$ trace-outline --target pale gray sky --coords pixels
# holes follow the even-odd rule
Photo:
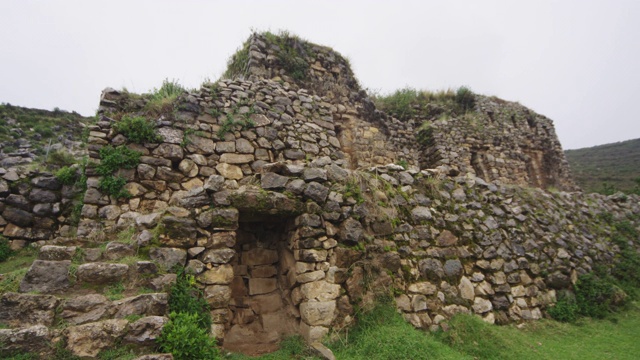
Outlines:
[[[253,1],[156,0],[62,1],[0,0],[0,102],[36,108],[74,110],[84,115],[92,115],[96,110],[101,90],[107,86],[145,92],[160,85],[164,78],[177,79],[187,87],[197,87],[207,78],[214,80],[225,70],[227,59],[254,29],[275,31],[285,29],[313,42],[329,46],[350,58],[355,72],[364,87],[386,93],[405,86],[434,90],[465,85],[477,92],[519,102],[554,120],[557,132],[565,149],[579,148],[640,137],[640,121],[637,108],[640,104],[640,0],[579,1],[558,0],[502,1],[463,0],[457,1]]]

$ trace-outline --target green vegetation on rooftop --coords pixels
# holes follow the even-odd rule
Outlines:
[[[386,96],[373,96],[374,103],[378,109],[384,111],[402,121],[407,121],[415,117],[418,117],[424,120],[432,120],[442,115],[455,116],[463,115],[468,111],[472,111],[475,104],[475,98],[473,93],[468,87],[460,87],[455,91],[449,90],[434,92],[418,90],[407,87],[396,91]]]

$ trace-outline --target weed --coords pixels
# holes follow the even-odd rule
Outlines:
[[[242,76],[246,74],[249,58],[249,42],[247,39],[243,44],[229,59],[227,65],[227,69],[223,75],[224,78],[233,78],[238,76]]]
[[[124,116],[121,120],[117,122],[113,125],[114,130],[119,133],[124,135],[129,141],[139,144],[150,143],[156,143],[160,142],[164,139],[157,133],[155,124],[153,122],[142,117],[134,117]]]
[[[125,289],[123,283],[119,282],[107,287],[106,287],[104,291],[104,295],[111,301],[118,300],[122,299],[124,297],[123,293]]]
[[[358,181],[355,177],[351,177],[353,178],[349,178],[345,185],[343,192],[343,196],[346,198],[353,198],[359,205],[365,201],[362,191],[361,187]]]
[[[75,184],[76,180],[78,179],[78,175],[76,169],[71,167],[65,166],[56,171],[55,176],[62,184],[67,185],[71,185]]]
[[[102,350],[97,357],[100,360],[132,360],[138,357],[132,348],[128,346],[115,346],[115,348]]]
[[[134,236],[136,231],[134,227],[129,227],[117,233],[117,241],[121,243],[130,244],[132,244],[134,240]]]
[[[7,239],[0,235],[0,262],[3,262],[7,260],[10,256],[14,254],[14,252],[10,247],[9,242]]]
[[[101,162],[96,168],[97,173],[104,176],[113,174],[116,171],[121,168],[129,169],[134,168],[138,165],[141,153],[122,146],[115,147],[107,146],[100,149],[99,153]]]
[[[108,175],[101,178],[99,184],[99,189],[103,192],[115,197],[116,198],[130,198],[131,194],[124,188],[127,182],[125,178],[117,176]]]
[[[46,164],[61,166],[68,166],[72,165],[76,162],[76,158],[71,154],[63,150],[59,150],[57,151],[51,152],[46,160]]]
[[[11,272],[5,273],[4,276],[0,282],[0,294],[8,292],[17,292],[20,284],[22,280],[26,274],[29,268],[23,268]]]

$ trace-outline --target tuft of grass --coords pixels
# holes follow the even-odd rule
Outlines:
[[[0,262],[4,262],[5,261],[12,255],[13,255],[14,251],[10,248],[9,241],[1,235],[0,236]]]
[[[124,285],[120,282],[119,282],[107,287],[106,287],[104,291],[104,295],[111,301],[118,300],[122,299],[124,297],[124,293],[123,295],[125,289]]]
[[[156,130],[156,125],[151,121],[143,117],[137,117],[123,116],[122,119],[115,123],[113,127],[115,131],[124,135],[130,141],[138,144],[151,143],[157,143],[163,140]]]

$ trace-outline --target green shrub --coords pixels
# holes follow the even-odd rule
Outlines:
[[[161,351],[173,354],[175,360],[188,360],[199,359],[206,360],[219,358],[219,353],[217,348],[215,339],[208,335],[208,331],[198,326],[198,315],[194,313],[174,312],[170,312],[169,321],[165,325],[160,336],[157,341],[160,346]]]
[[[473,93],[469,88],[463,86],[457,89],[455,99],[462,109],[463,112],[465,112],[473,109],[475,105],[475,97]]]
[[[135,168],[139,163],[141,153],[130,149],[124,146],[115,147],[110,146],[102,147],[99,152],[101,161],[99,165],[95,168],[99,175],[111,175],[116,171],[122,168],[127,169]]]
[[[157,133],[155,124],[153,122],[142,117],[134,117],[124,116],[121,120],[115,123],[113,127],[115,131],[126,136],[129,141],[140,144],[161,142],[164,139]]]
[[[204,330],[209,331],[212,323],[209,306],[201,291],[195,285],[195,277],[182,271],[178,275],[176,282],[171,286],[168,305],[170,312],[195,314],[197,320],[196,325]]]
[[[73,185],[76,181],[78,177],[76,170],[76,169],[66,166],[65,166],[56,171],[55,176],[62,184],[67,185]]]
[[[572,293],[564,292],[560,292],[556,304],[552,307],[548,309],[548,314],[554,319],[558,321],[565,322],[572,322],[578,319],[578,307],[576,303],[575,298]]]
[[[116,198],[130,198],[131,194],[124,188],[127,182],[125,178],[117,176],[109,175],[104,175],[100,180],[99,185],[99,189],[103,192]]]
[[[613,311],[624,304],[625,295],[608,276],[599,276],[593,272],[579,277],[574,289],[574,297],[569,293],[560,293],[558,300],[555,306],[548,310],[550,316],[559,321],[570,322],[575,321],[578,317],[583,316],[595,318],[603,318]]]

